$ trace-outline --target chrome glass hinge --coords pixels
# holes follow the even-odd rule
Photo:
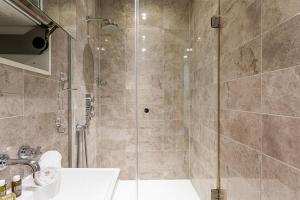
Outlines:
[[[212,189],[211,192],[211,200],[226,200],[226,197],[225,190],[219,189]]]
[[[212,17],[211,18],[211,28],[221,28],[222,26],[222,18],[219,16],[214,16]]]

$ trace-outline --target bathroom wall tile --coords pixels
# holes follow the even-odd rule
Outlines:
[[[152,121],[146,120],[139,120],[139,134],[144,135],[160,136],[169,135],[166,130],[165,127],[165,121],[161,120],[150,120]],[[170,130],[174,130],[172,129],[167,129]]]
[[[201,67],[199,70],[194,71],[194,73],[192,74],[194,77],[193,83],[194,83],[196,88],[199,88],[207,86],[213,84],[217,82],[217,68],[210,65],[206,66]]]
[[[112,0],[114,1],[108,0],[101,0],[100,3],[100,11],[101,15],[114,20],[114,21],[118,23],[119,27],[122,29],[126,28],[126,26],[125,9],[124,5],[121,0]]]
[[[137,120],[164,120],[166,109],[164,105],[142,105],[142,104],[138,106],[138,113],[139,119]],[[150,109],[149,110],[149,113],[145,113],[144,110],[146,108]]]
[[[15,117],[3,119],[0,120],[0,132],[1,138],[0,151],[8,154],[12,157],[16,157],[17,156],[18,148],[22,145],[24,145],[24,136],[23,117],[21,116],[19,117]]]
[[[300,25],[299,18],[300,20],[300,15],[298,15],[293,18],[277,27],[269,32],[263,35],[262,52],[263,59],[262,61],[263,71],[271,71],[285,68],[295,66],[300,64],[300,60],[298,56],[299,55],[300,37],[298,33],[299,27],[300,29]]]
[[[100,61],[101,65],[101,71],[104,72],[116,72],[125,71],[125,36],[123,32],[121,31],[117,31],[112,33],[107,33],[105,32],[101,33],[101,49],[100,53],[101,57]],[[115,55],[113,56],[110,55]]]
[[[56,80],[59,80],[60,76],[61,71],[62,72],[66,74],[68,73],[68,43],[67,34],[61,29],[57,29],[51,36],[51,75],[49,78]]]
[[[57,101],[58,91],[58,83],[55,81],[50,80],[29,75],[25,75],[24,80],[24,93],[25,97],[24,102],[24,114],[27,115],[38,113],[53,112],[58,109]]]
[[[148,135],[141,135],[139,138],[139,148],[140,152],[149,151],[161,151],[163,150],[163,146],[164,138],[160,136],[153,136],[146,134]]]
[[[299,79],[300,71],[300,66],[291,68],[270,73],[267,73],[262,76],[262,106],[263,112],[268,113],[284,115],[295,116],[300,116],[300,83]]]
[[[136,179],[136,159],[137,155],[135,152],[115,151],[106,151],[102,150],[100,155],[99,155],[97,159],[99,160],[100,158],[101,166],[101,167],[105,168],[110,167],[108,168],[114,167],[119,169],[121,165],[121,170],[120,179],[123,180],[132,180]]]
[[[140,75],[152,73],[150,74],[160,74],[163,72],[164,68],[164,51],[163,47],[164,41],[164,33],[161,29],[157,28],[142,28],[139,30],[138,47],[137,53],[138,58],[137,63],[137,70]]]
[[[177,0],[163,0],[163,25],[164,29],[178,29],[179,26],[182,29],[187,30],[188,28],[188,12],[185,11],[187,10],[189,5],[189,1],[187,0],[175,1]]]
[[[135,151],[136,139],[136,132],[130,129],[120,129],[112,127],[101,127],[99,131],[100,131],[100,135],[98,135],[98,145],[104,150],[121,150],[129,152],[130,151],[134,152]]]
[[[125,95],[125,90],[116,90],[104,89],[104,88],[99,90],[100,100],[102,105],[120,104],[125,104],[126,99],[124,93]]]
[[[217,128],[217,100],[218,96],[217,91],[217,84],[213,84],[201,89],[199,94],[200,96],[200,102],[199,100],[200,107],[198,111],[195,112],[199,112],[199,115],[200,123],[205,126],[214,130],[218,129]]]
[[[186,30],[165,30],[164,33],[164,71],[167,71],[171,69],[181,70],[183,74],[183,70],[184,60],[183,56],[186,54],[186,50],[188,42],[187,38],[187,34]]]
[[[240,144],[234,142],[226,138],[222,137],[221,144],[222,157],[221,159],[222,167],[221,169],[223,186],[226,191],[227,197],[232,200],[237,200],[242,199],[247,200],[260,199],[260,184],[261,158],[260,154]]]
[[[230,138],[258,150],[261,150],[262,134],[261,125],[262,121],[262,117],[260,114],[256,114],[244,112],[236,111],[225,110],[221,110],[221,133]]]
[[[228,1],[223,1],[221,15],[224,16],[224,24],[221,33],[222,48],[221,52],[224,53],[229,51],[240,46],[246,42],[251,40],[260,34],[261,24],[261,1],[259,0],[254,1],[252,0],[241,1],[227,0]]]
[[[300,121],[298,118],[282,117],[278,116],[264,115],[263,118],[263,152],[268,155],[294,166],[300,169],[300,160],[298,155],[299,149],[300,138],[298,137],[299,133]]]
[[[43,152],[44,150],[43,149],[47,149],[52,148],[56,138],[56,125],[55,127],[56,114],[54,113],[35,113],[37,114],[28,115],[24,117],[24,125],[23,129],[24,133],[24,144],[28,145],[32,145],[33,147],[37,146],[41,146]]]
[[[221,89],[222,108],[237,110],[250,111],[259,112],[261,108],[261,77],[259,76],[252,76],[254,77],[245,78],[233,81],[227,82],[222,84]]]
[[[257,74],[261,72],[261,38],[259,37],[251,41],[243,46],[230,52],[222,54],[221,63],[222,66],[220,74],[221,74],[221,81],[227,81],[242,77],[249,76]]]
[[[151,89],[147,90],[138,90],[138,100],[139,104],[152,105],[162,105],[164,103],[165,95],[164,90],[160,89]]]
[[[262,0],[262,28],[263,32],[267,31],[273,27],[281,23],[297,14],[300,10],[300,2],[296,0],[287,1],[281,0]]]
[[[120,72],[114,73],[102,73],[100,74],[100,78],[103,82],[104,84],[103,88],[108,89],[120,90],[125,89],[126,83],[126,73],[121,71]]]
[[[13,116],[22,115],[23,113],[23,100],[24,82],[23,71],[21,70],[15,69],[8,66],[2,65],[0,63],[0,105],[1,103],[0,112],[0,118],[5,117],[9,117]]]
[[[263,156],[262,167],[262,200],[267,200],[271,199],[276,200],[283,200],[281,199],[290,200],[296,199],[299,197],[300,179],[300,174],[299,170],[297,170],[282,163],[266,156]]]
[[[114,105],[101,105],[101,112],[100,117],[101,115],[101,120],[113,121],[114,120],[120,119],[124,119],[126,112],[126,108],[125,104],[116,104]]]
[[[159,0],[141,0],[139,4],[139,14],[140,12],[139,20],[140,18],[139,22],[140,26],[145,27],[157,27],[162,28],[163,24],[163,1]]]

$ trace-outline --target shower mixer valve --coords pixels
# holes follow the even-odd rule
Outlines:
[[[95,109],[94,105],[95,101],[95,97],[92,97],[91,94],[86,94],[86,99],[85,97],[86,101],[86,124],[88,125],[90,121],[95,115]]]

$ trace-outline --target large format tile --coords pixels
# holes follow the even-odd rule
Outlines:
[[[262,31],[264,32],[269,30],[273,27],[281,23],[295,15],[300,12],[300,2],[297,0],[287,0],[289,1],[283,0],[262,0]]]
[[[258,150],[261,150],[262,133],[261,128],[261,124],[262,118],[260,114],[256,114],[244,112],[236,111],[225,110],[221,110],[221,133],[225,135],[225,136],[242,143]]]
[[[267,73],[262,76],[262,109],[264,113],[278,114],[283,115],[296,116],[300,116],[300,82],[299,78],[300,74],[300,67],[291,68],[277,71],[271,73]]]
[[[300,146],[300,136],[299,138],[300,130],[300,119],[298,118],[282,117],[278,116],[264,115],[263,118],[263,152],[268,155],[294,166],[300,169],[300,160],[299,156]]]
[[[222,137],[221,144],[221,160],[222,168],[221,166],[222,186],[226,191],[228,199],[233,200],[255,200],[260,198],[260,181],[261,173],[260,175],[261,167],[261,157],[259,153],[243,145],[237,143],[231,140]]]
[[[13,116],[22,115],[23,113],[23,102],[24,80],[23,71],[21,70],[15,69],[11,67],[3,65],[0,64],[0,114],[0,118],[5,117],[9,117]]]
[[[181,30],[182,29],[187,30],[188,28],[188,22],[189,16],[187,10],[188,12],[189,5],[189,1],[187,0],[183,0],[179,1],[175,0],[163,0],[163,27],[166,29],[178,29],[179,26]]]
[[[223,1],[221,15],[224,16],[224,20],[225,22],[221,31],[221,38],[222,46],[221,44],[222,51],[220,52],[225,53],[232,49],[240,46],[246,42],[251,40],[260,34],[261,28],[261,0],[254,0],[256,1],[250,0],[241,1],[231,0],[226,0],[228,1]]]
[[[262,200],[294,200],[299,198],[300,190],[300,171],[290,167],[280,162],[268,157],[264,156],[263,155],[262,168]]]
[[[59,87],[58,82],[52,80],[29,75],[25,75],[24,86],[24,114],[27,115],[38,113],[55,112],[58,108],[58,89]]]
[[[24,140],[24,134],[23,117],[13,117],[11,118],[1,119],[0,122],[0,133],[1,137],[0,152],[6,153],[13,157],[16,157],[18,149],[21,145],[25,145]]]
[[[300,28],[300,15],[298,15],[281,25],[263,35],[262,45],[262,63],[263,71],[271,71],[285,68],[295,66],[300,64],[300,60],[299,56],[300,50],[300,34],[297,32]]]
[[[233,52],[224,53],[221,58],[221,67],[220,71],[221,77],[221,81],[227,81],[247,76],[255,75],[261,72],[261,38],[259,37],[239,48],[232,51]]]
[[[251,76],[253,77],[249,77],[223,83],[221,87],[221,97],[222,108],[227,109],[239,110],[246,111],[250,111],[259,112],[261,109],[261,77],[259,76]]]

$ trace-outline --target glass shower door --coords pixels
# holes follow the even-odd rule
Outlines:
[[[137,175],[137,142],[136,119],[136,89],[135,64],[135,0],[100,0],[98,17],[104,19],[99,25],[100,49],[100,67],[99,76],[97,80],[99,98],[98,143],[97,141],[98,161],[98,167],[105,168],[120,168],[120,180],[115,193],[114,200],[123,200],[128,199],[133,200],[137,199],[136,185]]]
[[[218,97],[219,29],[211,28],[211,16],[218,16],[219,2],[208,0],[138,0],[137,5],[137,15],[138,21],[137,25],[136,46],[137,110],[138,148],[138,187],[140,200],[157,199],[173,199],[206,200],[211,199],[211,190],[217,188],[218,182],[218,141],[219,136],[218,109],[219,101]]]

